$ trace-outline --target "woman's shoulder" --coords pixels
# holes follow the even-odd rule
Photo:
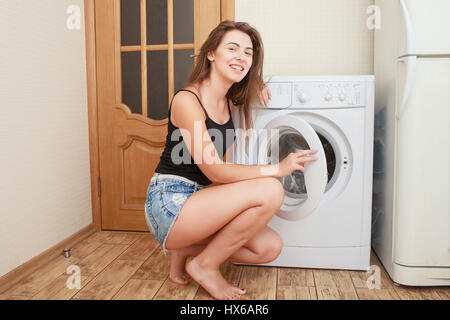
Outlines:
[[[183,88],[181,89],[183,89],[192,91],[196,93],[197,95],[199,92],[198,88],[197,88],[193,86],[187,86]]]
[[[198,92],[195,88],[191,87],[185,87],[179,90],[178,90],[174,97],[173,103],[180,104],[180,101],[182,104],[186,104],[193,105],[191,104],[197,105],[198,103]],[[192,92],[187,92],[190,91]]]
[[[184,87],[176,92],[174,99],[178,100],[178,102],[181,101],[185,103],[195,104],[195,105],[199,103],[199,91],[195,87],[187,86],[188,87]]]
[[[191,93],[184,91],[180,91],[174,96],[171,107],[172,121],[173,124],[178,127],[177,121],[178,119],[191,118],[199,120],[204,120],[205,117],[201,107],[198,102],[197,98]]]

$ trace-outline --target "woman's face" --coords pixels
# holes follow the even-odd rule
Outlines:
[[[231,30],[224,35],[221,42],[215,51],[208,54],[208,58],[211,62],[212,72],[217,72],[222,77],[233,83],[241,81],[247,74],[252,64],[253,50],[252,42],[249,35],[239,30]]]

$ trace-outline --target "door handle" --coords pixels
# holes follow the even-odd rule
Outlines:
[[[415,32],[413,26],[413,21],[409,13],[407,5],[405,4],[405,0],[400,0],[401,9],[404,21],[405,35],[405,37],[403,41],[405,41],[405,52],[402,54],[408,54],[415,53],[416,49],[416,37]]]
[[[408,105],[407,101],[410,94],[414,79],[415,79],[415,73],[417,61],[417,56],[407,56],[398,60],[398,62],[405,63],[405,78],[403,94],[397,109],[397,114],[396,116],[397,120],[400,120],[406,109]]]

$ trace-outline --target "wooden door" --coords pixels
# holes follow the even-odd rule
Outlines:
[[[109,230],[148,231],[144,215],[145,196],[149,181],[158,163],[164,147],[167,132],[168,106],[175,91],[182,88],[193,67],[195,56],[209,33],[221,20],[221,0],[95,0],[98,127],[101,213],[101,229]]]

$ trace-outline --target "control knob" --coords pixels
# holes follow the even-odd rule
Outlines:
[[[324,95],[324,99],[327,101],[328,101],[332,100],[332,96],[331,93],[327,93]]]
[[[301,91],[300,90],[297,94],[297,96],[298,100],[302,103],[304,103],[308,101],[308,96],[305,92]]]

